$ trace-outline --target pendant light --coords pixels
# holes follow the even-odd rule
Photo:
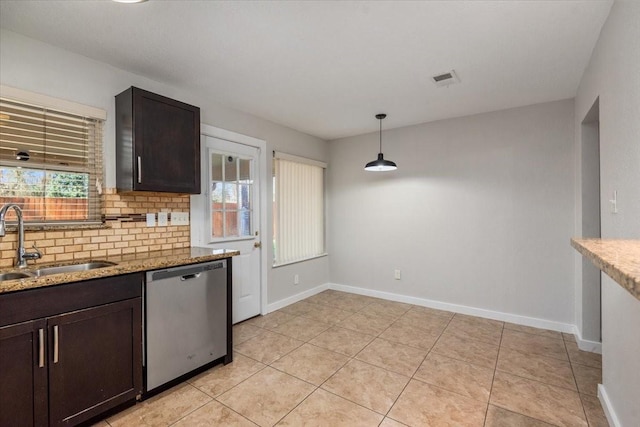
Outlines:
[[[392,161],[384,159],[382,151],[382,119],[386,118],[386,114],[376,114],[376,119],[380,120],[380,150],[377,159],[366,164],[364,169],[368,171],[375,171],[373,172],[397,170],[397,165]]]

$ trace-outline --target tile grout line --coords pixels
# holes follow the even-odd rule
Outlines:
[[[224,403],[215,398],[212,400],[219,404],[228,409],[234,413],[237,414],[243,418],[247,420],[251,423],[257,426],[259,425],[244,415],[238,412]]]
[[[344,363],[332,374],[319,385],[312,384],[307,381],[292,374],[282,371],[275,367],[270,365],[278,360],[287,355],[284,355],[280,358],[272,362],[268,366],[281,372],[285,374],[312,385],[315,387],[309,394],[290,410],[277,421],[274,425],[276,425],[280,422],[290,414],[304,402],[313,394],[318,390],[321,389],[326,392],[334,395],[340,398],[357,405],[374,413],[376,412],[357,403],[336,394],[332,392],[320,387],[324,384],[342,369],[346,364],[355,359],[355,355],[353,356],[348,356],[311,344],[309,341],[313,340],[316,337],[314,337],[306,341],[301,345],[307,344],[328,351],[348,357],[348,360]],[[327,330],[315,335],[318,336]],[[370,344],[373,340],[366,345],[363,349]],[[332,325],[329,329],[334,326],[337,325]],[[320,320],[314,319],[312,319],[318,321]],[[295,349],[302,347],[300,346]],[[294,349],[292,352],[296,350]],[[346,317],[349,318],[350,316]],[[384,421],[384,415],[383,418]]]
[[[176,423],[190,414],[203,407],[210,403],[214,400],[214,398],[201,390],[193,385],[185,381],[185,382],[180,384],[186,384],[210,398],[209,400],[197,408],[189,412],[182,417],[178,420],[171,424],[171,425]]]
[[[496,372],[498,371],[497,365],[499,357],[500,352],[503,347],[502,342],[504,331],[506,329],[517,332],[523,333],[523,334],[541,337],[548,339],[562,339],[565,349],[565,353],[568,353],[566,347],[566,341],[563,335],[559,338],[552,337],[542,334],[538,334],[527,331],[522,331],[515,329],[508,328],[503,321],[501,330],[500,341],[498,345],[498,354],[496,357],[496,361],[494,364],[492,382],[489,399],[487,402],[487,407],[490,403],[491,394],[493,391],[493,387],[495,379]],[[410,380],[414,379],[418,381],[423,382],[415,378],[415,374],[419,368],[426,359],[430,353],[438,354],[437,352],[433,352],[433,349],[437,343],[442,337],[445,332],[450,325],[452,320],[455,318],[455,313],[454,316],[449,317],[449,319],[446,325],[438,335],[438,337],[434,343],[430,348],[420,364],[410,377]],[[403,317],[406,314],[414,307],[412,306],[401,315],[399,316],[393,316],[394,318],[393,322],[388,326],[376,335],[374,339],[383,339],[385,338],[380,338],[382,334],[392,326],[398,323]],[[522,378],[534,381],[550,386],[555,386],[555,384],[550,384],[546,382],[519,376],[520,375],[514,375]],[[356,359],[357,355],[361,352],[371,344],[370,341],[365,347],[353,356],[349,356],[351,360],[360,360]],[[567,361],[570,363],[572,370],[572,376],[573,374],[573,363],[569,357],[567,357],[568,360],[552,358],[558,360]],[[406,385],[395,400],[391,407],[392,408],[406,388]],[[424,351],[424,348],[415,347],[411,345],[401,343],[399,344],[405,345],[412,348],[417,348]],[[556,386],[572,391],[576,392],[578,389],[576,383],[576,390],[567,389],[566,387]],[[472,340],[484,342],[488,344],[493,344],[485,341],[468,338]],[[476,365],[465,360],[462,360],[462,362],[471,364],[472,365]],[[385,417],[387,417],[391,409],[385,413]],[[367,307],[365,306],[358,311],[359,313]],[[485,421],[488,412],[485,410]],[[539,355],[546,358],[551,356]],[[391,340],[385,340],[391,342],[396,342]],[[356,330],[355,332],[363,333]],[[367,316],[366,314],[362,313],[363,315]],[[506,346],[505,346],[505,348],[511,348]],[[574,385],[575,383],[575,376],[574,378]],[[527,415],[521,414],[519,414],[525,416]],[[589,367],[588,365],[583,365]],[[580,397],[580,398],[582,402],[582,398]],[[455,358],[451,358],[455,360]],[[580,395],[579,390],[578,393]],[[584,406],[583,411],[584,413]]]
[[[296,376],[286,372],[282,371],[276,367],[272,366],[272,364],[286,356],[302,346],[302,345],[307,344],[311,345],[318,348],[322,348],[309,343],[309,341],[314,340],[315,336],[305,341],[301,340],[299,341],[303,341],[303,344],[297,347],[289,352],[285,354],[268,364],[263,368],[264,370],[267,366],[284,374],[292,376],[292,377],[311,385],[315,388],[303,399],[290,410],[279,419],[278,419],[274,425],[280,422],[304,402],[314,393],[321,388],[321,385],[325,383],[331,378],[339,371],[348,363],[352,360],[355,360],[355,356],[347,356],[349,359],[341,366],[328,378],[319,385],[316,385]],[[369,410],[370,409],[349,400],[341,396],[336,395],[327,390],[321,389],[324,391],[333,394],[338,397]],[[317,336],[321,334],[326,331],[326,330],[316,335]],[[331,325],[327,330],[330,328],[337,325]],[[332,351],[324,348],[322,350]],[[288,335],[282,334],[281,335],[289,337]],[[313,319],[311,320],[321,321],[317,319]],[[369,345],[373,340],[366,344]],[[334,352],[333,353],[339,354],[341,353]],[[235,386],[229,389],[229,390],[233,389]],[[238,385],[245,381],[245,380],[238,384]],[[304,316],[296,316],[298,317],[302,317]],[[262,329],[269,330],[264,328]],[[377,412],[371,411],[375,413]],[[276,333],[278,332],[273,332]],[[245,356],[248,357],[250,356]]]
[[[268,367],[284,374],[292,377],[311,385],[316,388],[312,391],[293,408],[280,418],[273,424],[274,426],[281,421],[287,416],[308,398],[312,394],[316,391],[319,387],[307,381],[297,377],[289,373],[282,371],[276,367],[272,366],[272,364],[286,356],[302,346],[303,345],[308,343],[308,341],[303,341],[303,344],[293,349],[287,353],[276,359],[268,364],[265,364],[264,362],[254,359],[249,356],[243,354],[243,356],[247,357],[260,363],[264,364],[265,366],[239,383],[233,386],[227,390],[223,393],[221,395],[226,393],[237,387],[258,373],[262,371]],[[244,418],[248,420],[253,423],[254,422],[242,414],[238,413]],[[226,407],[228,406],[223,403],[217,400],[217,398],[213,398],[217,401]],[[289,338],[292,338],[288,336],[283,334],[279,334]],[[270,331],[265,328],[261,328],[268,331]],[[232,408],[228,408],[232,410]]]
[[[500,352],[503,347],[501,337],[501,342],[497,360],[496,363],[496,368],[494,372],[494,382],[495,380],[495,375],[498,371],[503,372],[516,377],[530,381],[536,382],[544,385],[549,386],[561,388],[572,392],[577,393],[580,400],[580,403],[584,414],[584,406],[576,385],[576,390],[574,390],[564,387],[559,386],[535,379],[525,377],[506,371],[497,368],[497,362],[499,358]],[[542,420],[533,416],[514,411],[514,410],[505,408],[501,406],[495,405],[501,408],[510,412],[530,418],[536,420],[549,424],[556,425],[548,421]],[[489,404],[491,400],[491,395],[493,392],[493,382],[492,385]],[[572,376],[574,376],[573,369],[572,370]],[[585,415],[585,420],[587,420],[586,417],[586,412]],[[531,335],[537,335],[536,333]],[[565,352],[566,350],[566,344],[565,346]],[[555,360],[561,360],[560,358]],[[505,347],[506,348],[512,348],[510,347]],[[575,377],[574,380],[575,383]]]
[[[266,332],[270,332],[302,343],[268,363],[265,363],[234,349],[240,355],[263,365],[260,369],[218,395],[218,397],[228,393],[268,367],[312,386],[312,390],[299,402],[278,420],[274,424],[278,423],[288,416],[320,389],[337,397],[381,416],[382,416],[381,424],[387,418],[394,420],[388,416],[391,411],[407,388],[409,383],[414,380],[446,391],[459,396],[478,400],[416,378],[416,374],[431,354],[438,355],[441,354],[433,350],[440,341],[446,336],[447,330],[455,329],[452,324],[458,313],[454,313],[450,316],[433,315],[444,318],[448,317],[446,323],[428,349],[407,344],[380,337],[393,326],[398,324],[403,318],[415,308],[423,308],[412,304],[405,304],[410,307],[399,315],[395,314],[390,316],[385,313],[372,314],[363,312],[367,308],[379,301],[386,300],[366,296],[362,296],[366,302],[356,311],[332,306],[332,301],[340,297],[332,294],[325,302],[306,302],[315,306],[332,308],[347,313],[346,317],[337,323],[327,322],[323,319],[309,317],[304,314],[291,314],[281,309],[276,311],[286,315],[286,321],[277,324],[272,328],[277,328],[293,321],[298,318],[308,319],[320,323],[327,324],[329,327],[311,337],[303,339],[250,323],[247,324],[261,331],[258,334],[234,345],[240,345]],[[380,413],[351,400],[323,388],[322,387],[348,364],[354,360],[382,370],[410,378],[384,414]],[[275,363],[299,349],[306,344],[329,352],[346,357],[346,361],[339,366],[336,370],[319,385],[315,384],[272,366]],[[388,369],[356,358],[377,339],[427,352],[421,361],[409,376]],[[498,350],[494,364],[489,397],[485,405],[484,424],[487,422],[488,410],[494,390],[496,376],[498,371],[507,373],[511,375],[548,386],[561,388],[578,393],[584,419],[589,423],[583,401],[583,395],[578,388],[577,380],[575,374],[574,365],[580,366],[592,369],[599,369],[596,367],[574,362],[569,355],[569,343],[563,333],[561,337],[565,352],[570,366],[574,384],[576,389],[572,390],[565,387],[552,384],[540,380],[520,376],[497,368],[501,353],[503,349],[505,329],[510,331],[543,338],[556,340],[556,338],[532,332],[508,328],[505,321],[501,323],[500,339],[498,345]],[[373,337],[363,347],[352,355],[347,355],[309,342],[333,328],[340,328],[366,336]],[[373,334],[364,333],[357,329],[350,329],[342,323],[356,314],[360,314],[366,318],[384,317],[392,322]],[[226,405],[213,396],[187,380],[183,383],[192,387],[207,396],[209,400],[198,407],[191,410],[170,425],[178,423],[210,403],[215,402],[253,424],[255,423],[245,416]],[[446,355],[441,356],[473,366],[485,367],[471,362]],[[486,344],[495,345],[486,341],[469,336],[464,339]],[[536,418],[498,406],[503,410],[532,419]],[[565,361],[545,354],[540,354],[539,356]],[[354,298],[353,304],[362,305],[358,298]],[[104,419],[106,425],[111,426],[111,423]],[[429,329],[415,328],[425,331],[432,331]],[[504,349],[511,349],[512,347],[504,345]],[[472,333],[462,330],[465,334],[472,335]],[[388,310],[394,311],[393,304]],[[470,316],[471,320],[478,316]],[[584,394],[585,398],[592,395]]]
[[[355,358],[359,354],[377,339],[384,339],[379,337],[399,319],[396,319],[388,326],[376,335],[371,335],[374,338],[366,344],[363,348],[352,356],[346,356],[350,359],[346,362],[323,382],[318,388],[323,390],[336,396],[366,409],[372,412],[384,416],[380,423],[382,423],[387,416],[391,409],[410,381],[412,377],[409,377],[409,380],[392,404],[385,414],[381,414],[370,408],[368,408],[343,396],[341,396],[321,387],[332,378],[349,363],[352,361],[357,361],[381,369],[394,373],[394,372],[389,370],[372,364]],[[364,306],[361,310],[362,310],[373,303],[371,303]],[[353,331],[365,335],[369,335],[358,331]],[[344,328],[343,329],[351,330],[352,329]]]
[[[405,385],[391,405],[389,409],[385,414],[385,418],[389,416],[389,414],[411,382],[413,380],[420,381],[415,378],[416,371],[418,371],[428,356],[431,352],[442,335],[444,331],[448,326],[453,318],[453,315],[448,321],[446,326],[445,326],[429,349],[416,370],[414,371],[409,380]],[[411,310],[410,308],[407,312]],[[400,319],[398,318],[396,322]],[[406,312],[402,315],[406,314]]]
[[[496,366],[496,370],[525,380],[532,381],[545,385],[559,388],[580,394],[575,377],[573,370],[573,365],[568,361],[561,359],[549,356],[539,354],[535,354],[532,356],[545,358],[568,363],[571,370],[571,374],[575,386],[575,390],[564,385],[560,385],[539,379],[525,376],[505,370],[506,369],[501,369]],[[503,347],[510,350],[518,350],[511,347],[505,346]],[[502,344],[500,346],[500,352],[503,348]],[[498,357],[499,360],[499,354]]]
[[[503,329],[500,342],[499,351],[496,360],[496,366],[494,370],[494,374],[488,403],[490,406],[491,402],[491,396],[493,392],[493,387],[495,380],[495,376],[498,371],[507,373],[514,376],[528,380],[538,382],[545,385],[554,385],[537,380],[524,377],[501,370],[498,369],[498,363],[501,351],[503,347],[502,342],[502,338],[504,333],[504,329],[509,329],[504,327]],[[510,412],[516,414],[532,419],[540,421],[548,424],[552,424],[550,422],[518,412],[497,405],[493,405]],[[488,415],[488,409],[485,418],[485,425],[486,423],[486,418]],[[568,389],[564,388],[567,390],[574,391],[569,389]],[[505,348],[511,348],[506,346],[505,346]],[[530,334],[533,335],[538,335],[536,334]],[[577,385],[576,388],[577,391]]]
[[[499,357],[500,357],[500,352],[502,348],[502,341],[504,333],[504,326],[503,326],[500,337],[500,343],[498,349],[498,353],[496,356],[496,362],[495,367],[493,371],[493,373],[490,390],[489,393],[489,397],[487,403],[487,410],[485,414],[485,418],[483,424],[484,425],[486,425],[488,414],[489,405],[491,404],[491,398],[492,396],[496,373],[498,369],[497,369]]]
[[[584,405],[583,400],[581,396],[580,391],[576,377],[575,371],[573,365],[573,363],[569,354],[566,341],[563,340],[564,348],[570,363],[570,367],[572,372],[573,379],[576,386],[576,390],[578,394],[578,398],[581,406],[585,421],[586,421],[587,425],[590,425]]]

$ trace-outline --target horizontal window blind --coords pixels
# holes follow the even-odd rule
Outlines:
[[[102,120],[40,107],[0,97],[0,203],[16,203],[22,207],[25,220],[32,222],[80,222],[100,220],[101,212],[99,188],[102,180]]]
[[[274,265],[281,265],[319,256],[325,253],[324,210],[324,168],[316,165],[288,160],[275,157],[274,162],[275,193],[274,214],[274,250],[275,256]]]

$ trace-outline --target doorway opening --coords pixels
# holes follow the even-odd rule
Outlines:
[[[581,207],[582,217],[581,232],[582,238],[601,238],[601,199],[600,176],[600,143],[599,98],[597,98],[581,124],[581,184],[582,202]],[[582,257],[582,319],[581,330],[583,339],[596,342],[601,342],[601,272],[586,257]]]
[[[201,194],[191,196],[191,245],[215,249],[230,249],[239,251],[240,255],[233,257],[232,268],[232,320],[234,324],[262,313],[266,313],[267,289],[267,250],[262,249],[261,239],[267,227],[266,141],[207,125],[201,125],[201,178],[203,185]]]

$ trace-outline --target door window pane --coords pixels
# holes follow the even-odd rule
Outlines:
[[[251,160],[249,159],[239,159],[239,175],[238,179],[241,181],[248,181],[252,179],[251,174]]]
[[[251,208],[252,193],[251,189],[251,185],[239,185],[239,209],[245,209],[250,210]]]
[[[237,180],[237,157],[231,156],[226,156],[225,165],[225,181],[229,182]]]
[[[223,181],[223,162],[222,164],[223,159],[222,155],[218,154],[211,154],[211,179],[215,181]]]
[[[243,158],[225,153],[211,153],[210,158],[211,184],[211,204],[212,238],[216,239],[252,236],[253,196],[253,158]]]
[[[211,186],[211,196],[212,202],[220,204],[219,208],[222,209],[223,193],[223,183],[221,182],[213,182]]]
[[[225,236],[238,236],[237,211],[225,211]]]
[[[237,187],[234,183],[224,182],[224,200],[227,206],[225,207],[228,209],[237,209],[236,205],[237,205],[238,198],[237,191],[238,191]]]
[[[212,231],[213,237],[218,238],[225,237],[223,232],[224,228],[223,211],[213,211],[212,216]]]
[[[239,236],[252,236],[251,229],[251,212],[247,210],[243,210],[239,212]]]

